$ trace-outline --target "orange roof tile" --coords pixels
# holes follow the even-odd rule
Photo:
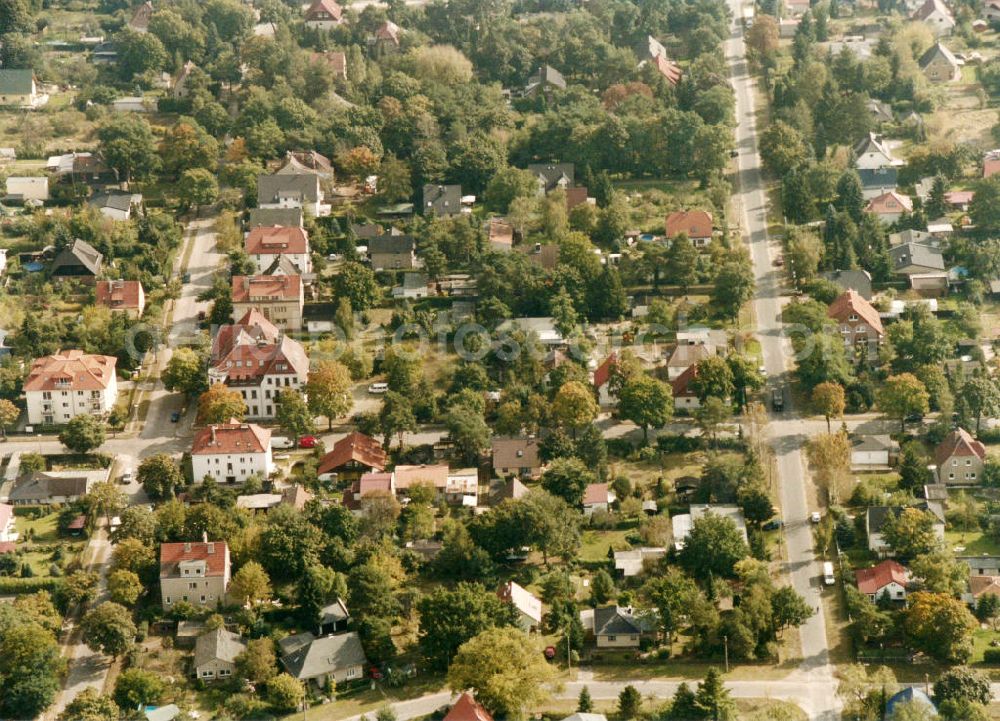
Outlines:
[[[85,354],[82,350],[69,350],[36,359],[22,389],[26,391],[76,390],[101,390],[106,389],[114,377],[117,359],[109,356]]]
[[[848,289],[834,300],[830,305],[828,311],[828,317],[833,318],[843,323],[848,321],[849,317],[856,316],[862,320],[874,331],[880,336],[884,333],[882,323],[878,312],[872,305],[853,289]]]

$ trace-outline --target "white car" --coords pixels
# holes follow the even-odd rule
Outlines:
[[[373,394],[383,394],[388,392],[389,388],[387,383],[381,382],[377,382],[369,385],[367,389],[368,393]]]
[[[293,439],[280,436],[274,436],[271,440],[271,446],[275,449],[286,449],[293,448],[295,444]]]
[[[814,524],[819,524],[821,521],[821,515],[819,511],[815,511],[810,514],[810,521]]]

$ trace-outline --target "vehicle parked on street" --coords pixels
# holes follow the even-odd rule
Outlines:
[[[389,389],[387,383],[381,382],[377,382],[369,385],[367,389],[369,394],[382,394],[387,393]]]
[[[271,443],[272,449],[285,449],[294,448],[295,445],[294,440],[287,437],[279,436],[272,436]]]
[[[316,447],[318,441],[315,436],[307,435],[300,438],[299,443],[299,447],[305,449],[310,449]]]

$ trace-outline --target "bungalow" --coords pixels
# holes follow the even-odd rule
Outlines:
[[[396,495],[395,476],[394,472],[369,472],[361,475],[343,494],[343,505],[358,515],[364,515],[364,502],[366,498],[390,495]]]
[[[886,224],[895,223],[905,213],[912,212],[913,206],[909,197],[892,190],[881,194],[869,200],[864,212],[873,214]]]
[[[138,193],[132,193],[110,190],[110,191],[98,193],[88,200],[88,205],[98,211],[105,217],[117,221],[127,221],[131,219],[134,209],[138,209],[142,203],[142,195]]]
[[[885,468],[890,466],[898,450],[898,445],[887,435],[856,435],[852,437],[851,456],[851,467],[856,469],[877,468]]]
[[[889,257],[895,275],[906,277],[914,290],[940,294],[948,289],[948,276],[942,251],[938,247],[916,243],[905,243],[890,248]]]
[[[387,464],[387,455],[379,442],[375,439],[359,432],[355,431],[337,441],[329,452],[322,457],[317,468],[318,479],[322,481],[339,480],[349,480],[374,471],[382,472]]]
[[[51,277],[62,280],[67,279],[76,279],[85,282],[93,282],[101,273],[103,261],[103,255],[87,242],[76,238],[72,243],[64,247],[56,256],[50,268]]]
[[[696,247],[705,247],[711,242],[713,230],[713,215],[705,210],[680,210],[670,213],[667,217],[665,223],[665,236],[672,241],[681,234],[685,234]]]
[[[823,278],[837,286],[841,291],[854,290],[864,299],[870,301],[873,296],[872,278],[868,271],[861,269],[853,269],[849,270],[836,270],[828,271],[822,274]]]
[[[626,578],[637,576],[645,570],[647,565],[665,557],[667,550],[662,547],[641,547],[639,548],[614,552],[614,563],[616,571]]]
[[[943,43],[938,42],[926,51],[919,60],[918,64],[924,76],[932,83],[944,83],[956,81],[961,78],[961,68],[962,64],[948,48]]]
[[[985,596],[989,595],[1000,596],[1000,576],[993,575],[989,576],[971,575],[968,580],[968,584],[969,588],[968,592],[962,595],[962,599],[974,607],[978,605],[979,600]]]
[[[280,490],[282,492],[239,495],[236,500],[236,507],[246,509],[252,512],[262,511],[266,512],[280,505],[289,505],[297,510],[302,511],[308,501],[312,500],[314,496],[298,483]]]
[[[883,530],[886,520],[891,516],[897,516],[903,511],[903,507],[873,506],[866,510],[865,526],[868,539],[868,549],[883,558],[893,556],[894,552],[884,537]],[[934,517],[933,530],[938,539],[943,543],[945,524],[940,504],[925,501],[912,507],[930,514]]]
[[[748,541],[748,536],[744,516],[739,506],[723,504],[691,504],[689,508],[689,522],[685,524],[683,520],[678,524],[675,520],[681,516],[675,516],[674,533],[675,542],[686,538],[696,521],[707,515],[714,515],[729,518],[734,524],[744,539]],[[680,525],[682,533],[678,533],[678,525]],[[683,532],[686,527],[686,533]]]
[[[945,193],[945,200],[952,209],[958,211],[967,212],[970,204],[975,196],[975,191],[950,191]]]
[[[543,614],[542,607],[542,601],[514,581],[509,581],[500,587],[497,594],[501,600],[512,605],[518,612],[519,625],[526,632],[530,632],[539,628],[541,624]]]
[[[596,510],[607,511],[616,499],[615,495],[610,489],[609,484],[605,483],[595,483],[588,485],[585,489],[582,503],[585,516],[590,517]]]
[[[0,70],[0,106],[28,109],[33,109],[41,106],[48,102],[48,95],[39,92],[32,69],[11,69],[5,68]]]
[[[417,266],[414,237],[407,235],[383,235],[372,238],[368,241],[368,254],[371,265],[374,270],[410,270]]]
[[[951,485],[979,485],[982,481],[986,455],[986,450],[983,443],[973,438],[965,429],[958,427],[950,433],[935,449],[934,458],[939,483]]]
[[[520,317],[506,320],[496,328],[499,340],[501,340],[515,331],[522,331],[528,334],[534,334],[543,346],[562,346],[565,342],[563,337],[556,327],[553,317]]]
[[[15,483],[6,500],[13,505],[48,505],[72,503],[83,498],[96,482],[107,480],[107,471],[100,473],[91,472],[53,471],[51,472],[35,472]]]
[[[447,464],[438,464],[430,465],[422,464],[420,465],[397,465],[394,471],[395,489],[397,493],[404,492],[400,495],[406,495],[405,493],[411,486],[419,484],[433,486],[440,493],[444,493],[448,484],[449,469]]]
[[[236,658],[248,647],[239,635],[220,627],[198,637],[195,645],[193,666],[196,678],[200,680],[218,680],[231,678],[235,670]]]
[[[942,0],[926,0],[911,16],[912,20],[923,22],[928,25],[936,36],[950,35],[956,24],[955,20],[951,12]]]
[[[320,620],[318,632],[320,636],[346,631],[351,619],[347,608],[343,601],[338,597],[334,602],[326,606],[320,610]]]
[[[527,81],[523,91],[523,97],[534,99],[540,96],[549,99],[554,92],[565,90],[567,86],[566,82],[561,73],[547,64],[539,67]]]
[[[429,281],[427,274],[423,272],[408,272],[402,274],[402,281],[400,285],[393,287],[392,292],[393,298],[402,299],[417,299],[426,298],[430,294]]]
[[[894,560],[887,559],[870,568],[860,569],[855,571],[856,584],[859,591],[873,601],[885,594],[893,601],[903,601],[906,597],[906,591],[910,575],[908,569]]]
[[[9,176],[6,180],[6,196],[8,201],[21,203],[32,202],[39,204],[49,200],[49,178],[45,176]]]
[[[460,185],[444,185],[428,184],[423,186],[422,196],[423,200],[422,204],[423,214],[429,216],[444,217],[459,214],[462,209],[462,190]]]
[[[597,608],[582,612],[581,619],[585,628],[593,633],[598,648],[639,648],[642,637],[653,632],[653,626],[648,619],[641,617],[630,607],[620,607],[616,605]]]
[[[301,681],[311,681],[321,688],[327,686],[330,680],[337,683],[362,679],[367,661],[358,633],[353,632],[317,637],[308,631],[279,640],[282,665],[290,675]]]

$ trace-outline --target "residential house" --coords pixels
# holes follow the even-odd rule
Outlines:
[[[183,99],[189,96],[191,89],[189,85],[189,81],[193,72],[197,67],[192,61],[188,60],[183,65],[172,83],[171,94],[175,99]]]
[[[493,717],[482,705],[475,701],[472,695],[464,691],[446,715],[444,716],[443,721],[494,721]]]
[[[855,570],[855,576],[856,584],[859,591],[873,601],[885,595],[893,601],[904,601],[910,577],[908,569],[894,560],[886,559],[872,567]]]
[[[141,317],[145,307],[145,295],[141,282],[137,280],[105,280],[96,282],[95,291],[96,305],[106,307],[116,312],[122,312],[132,319],[137,319]]]
[[[232,276],[233,319],[244,317],[250,310],[257,309],[268,320],[282,330],[297,331],[302,328],[302,315],[304,307],[304,291],[301,276]]]
[[[961,77],[961,63],[943,43],[937,42],[922,55],[918,62],[922,73],[931,83],[944,83],[956,81]]]
[[[506,481],[503,481],[497,486],[491,490],[490,504],[494,506],[498,505],[506,500],[517,500],[526,496],[530,491],[516,476]]]
[[[698,368],[698,363],[696,362],[686,368],[670,382],[672,390],[672,394],[675,410],[694,410],[700,408],[700,400],[698,396],[694,391],[692,383],[697,376]]]
[[[897,168],[905,164],[902,160],[895,157],[882,136],[874,132],[870,132],[854,146],[855,168],[859,170],[877,170],[889,168]]]
[[[898,452],[898,444],[888,435],[870,435],[865,434],[851,436],[851,467],[855,469],[866,469],[887,468],[892,464]]]
[[[210,478],[220,483],[242,483],[254,476],[266,479],[274,470],[271,446],[271,430],[252,423],[244,423],[233,419],[229,423],[211,424],[196,433],[191,449],[192,477],[196,483]]]
[[[964,428],[959,427],[949,433],[935,449],[934,460],[939,483],[950,485],[978,485],[982,483],[986,454],[986,449],[983,443],[973,438]]]
[[[406,495],[406,491],[412,486],[417,484],[433,486],[440,495],[444,493],[448,484],[449,469],[447,464],[396,465],[394,472],[395,491],[402,495]]]
[[[499,339],[516,331],[521,331],[528,334],[534,334],[538,342],[547,347],[563,346],[565,341],[562,335],[558,330],[552,317],[523,317],[506,320],[496,328]]]
[[[512,224],[501,218],[491,218],[487,223],[487,238],[490,249],[495,251],[504,252],[508,252],[512,249],[514,240],[514,229]]]
[[[47,159],[46,170],[50,172],[53,179],[58,182],[82,183],[96,186],[117,183],[118,177],[117,172],[108,166],[99,158],[88,152],[74,153],[55,156],[51,156]]]
[[[925,691],[916,686],[907,686],[889,698],[885,706],[884,721],[901,721],[912,718],[935,718],[939,716],[936,706]],[[909,709],[914,706],[920,707],[920,711],[915,713]]]
[[[339,51],[330,51],[321,53],[312,53],[310,57],[311,62],[316,63],[321,67],[329,70],[330,74],[337,80],[346,82],[347,76],[346,62],[347,63],[346,53]]]
[[[618,404],[618,398],[612,393],[610,383],[612,372],[617,364],[617,355],[612,353],[594,370],[592,381],[594,389],[597,394],[598,402],[601,407],[612,407]]]
[[[245,238],[245,251],[256,264],[259,273],[264,273],[278,257],[286,257],[298,270],[300,274],[307,274],[312,272],[311,254],[308,233],[302,226],[261,226],[253,228]]]
[[[910,229],[889,234],[889,238],[890,247],[906,244],[918,244],[932,246],[938,245],[939,241],[928,232]]]
[[[514,581],[508,581],[499,588],[497,595],[501,600],[512,605],[518,612],[519,625],[526,633],[540,628],[543,614],[542,607],[542,601]]]
[[[444,498],[447,503],[459,505],[465,507],[474,508],[478,506],[479,484],[478,468],[466,468],[450,471],[447,476],[444,492]]]
[[[541,196],[558,189],[566,191],[574,187],[575,167],[574,163],[542,163],[538,164],[529,164],[528,171],[535,175],[538,186],[538,195]]]
[[[667,217],[665,223],[665,236],[672,240],[683,233],[689,238],[696,247],[705,247],[711,242],[713,230],[713,215],[705,210],[680,210],[670,213]]]
[[[324,607],[320,610],[320,619],[318,635],[322,636],[346,631],[350,623],[351,618],[345,603],[339,597],[334,602]]]
[[[127,221],[131,219],[134,209],[140,208],[142,203],[142,195],[138,193],[129,193],[113,190],[96,194],[88,200],[88,205],[96,210],[106,217],[116,221]]]
[[[897,516],[903,511],[903,507],[873,506],[867,509],[866,513],[865,524],[868,541],[868,549],[882,558],[894,555],[893,550],[885,539],[883,533],[886,520],[891,516]],[[943,542],[945,522],[940,504],[925,501],[912,507],[934,515],[934,522],[933,529],[936,536]]]
[[[995,149],[985,153],[983,157],[983,178],[988,178],[997,173],[1000,172],[1000,149]]]
[[[796,18],[801,18],[810,8],[809,0],[785,0],[784,4],[785,8],[791,17]]]
[[[588,517],[592,515],[595,511],[608,511],[616,499],[615,495],[607,483],[593,483],[586,486],[584,493],[582,502],[584,515]]]
[[[870,346],[879,344],[884,336],[884,329],[878,311],[856,291],[848,290],[843,293],[832,302],[828,310],[828,317],[837,321],[839,330],[846,346],[851,347],[864,344]]]
[[[393,287],[392,292],[393,298],[409,299],[411,300],[425,298],[430,295],[429,279],[426,273],[420,272],[408,272],[402,274],[402,281],[400,285]]]
[[[906,277],[914,290],[932,293],[940,293],[948,290],[948,276],[942,251],[938,247],[915,243],[903,243],[889,248],[889,258],[895,275]]]
[[[361,475],[359,479],[355,480],[348,489],[343,492],[343,505],[359,515],[364,515],[364,498],[371,496],[395,495],[396,491],[395,482],[395,474],[391,472],[368,472]]]
[[[951,12],[942,0],[927,0],[912,14],[911,19],[923,22],[929,26],[934,34],[938,37],[951,34],[955,26],[955,20]]]
[[[304,509],[306,503],[315,497],[300,485],[295,484],[281,490],[281,493],[265,493],[238,495],[236,501],[236,507],[256,513],[261,512],[265,513],[280,505],[288,505],[300,511]]]
[[[109,66],[117,64],[118,58],[118,53],[116,44],[112,41],[105,41],[97,44],[93,49],[91,53],[91,61],[94,65]]]
[[[689,512],[685,514],[679,514],[671,518],[675,548],[681,550],[686,539],[693,529],[694,522],[707,515],[714,515],[729,518],[746,541],[748,538],[745,519],[739,506],[723,504],[694,504],[689,506]]]
[[[993,22],[1000,20],[1000,0],[990,0],[984,5],[983,14],[988,21]]]
[[[516,437],[497,437],[492,438],[492,461],[493,471],[497,476],[504,477],[513,476],[536,479],[541,476],[541,470],[544,465],[540,457],[540,440],[532,436]]]
[[[309,360],[302,345],[282,332],[255,307],[245,312],[237,323],[220,327],[213,341],[208,378],[210,384],[224,383],[230,388],[239,392],[247,406],[249,418],[272,419],[276,416],[278,393],[284,389],[301,390],[308,380]]]
[[[240,635],[229,631],[222,626],[198,637],[195,643],[193,665],[195,677],[203,681],[222,680],[231,678],[235,671],[236,659],[248,647]]]
[[[648,63],[672,86],[677,87],[683,76],[683,71],[679,65],[664,54],[665,55],[659,55],[647,61],[643,61],[640,66],[646,65]]]
[[[639,648],[642,637],[653,632],[653,627],[649,620],[641,617],[630,607],[606,606],[583,612],[581,616],[585,629],[591,630],[595,638],[597,648]]]
[[[864,211],[873,214],[881,221],[888,225],[897,222],[903,214],[912,212],[913,206],[910,198],[894,190],[890,190],[870,199]]]
[[[160,569],[159,573],[162,607],[168,609],[181,600],[196,606],[214,607],[225,602],[225,595],[231,576],[231,566],[229,549],[225,541],[212,542],[204,540],[199,542],[164,543],[160,545]]]
[[[87,242],[76,238],[72,243],[64,247],[55,257],[50,267],[50,275],[55,279],[61,280],[74,279],[83,282],[92,282],[100,275],[103,265],[103,255]]]
[[[62,505],[75,502],[83,498],[96,483],[108,480],[107,469],[99,471],[65,471],[35,472],[16,481],[6,500],[13,505]]]
[[[645,570],[647,566],[665,557],[667,552],[666,548],[660,547],[641,547],[639,548],[614,552],[614,563],[616,571],[626,578],[637,576]]]
[[[14,506],[0,502],[0,543],[12,543],[17,541],[19,537],[16,527],[16,523],[14,513]]]
[[[701,361],[717,354],[717,349],[714,344],[704,343],[695,344],[679,343],[671,351],[667,361],[667,372],[669,381],[674,381],[687,370]]]
[[[842,291],[853,289],[866,300],[870,301],[873,296],[873,292],[871,275],[865,269],[854,269],[850,270],[835,270],[826,272],[821,274],[824,279],[834,284]]]
[[[975,195],[975,191],[950,191],[945,193],[944,199],[951,209],[956,211],[967,212],[970,205]]]
[[[375,471],[382,472],[387,464],[387,455],[381,444],[374,438],[355,431],[335,442],[331,450],[322,457],[317,468],[318,479],[322,481],[339,480],[352,480],[358,478],[363,474]]]
[[[866,108],[871,116],[875,123],[891,122],[895,121],[891,106],[887,103],[876,99],[870,99],[866,104]]]
[[[459,214],[462,210],[462,190],[460,185],[449,185],[425,184],[422,191],[422,213],[427,216],[444,217]]]
[[[279,644],[282,665],[291,676],[303,682],[311,681],[323,689],[331,680],[338,683],[362,679],[367,661],[358,633],[353,632],[317,637],[307,632],[280,639]]]
[[[274,207],[272,208],[252,208],[249,212],[249,220],[247,226],[251,230],[256,227],[265,226],[303,227],[303,212],[301,207],[288,207],[282,208]]]
[[[404,31],[395,23],[389,20],[385,20],[376,30],[370,41],[374,50],[381,53],[394,52],[400,48],[401,38]]]
[[[540,96],[549,99],[554,92],[566,89],[566,82],[561,73],[548,65],[543,65],[537,69],[527,82],[523,91],[524,97],[535,99]]]
[[[150,113],[155,112],[158,108],[158,102],[155,98],[142,96],[122,96],[112,101],[111,106],[112,110],[117,113],[126,113],[130,112],[141,113]]]
[[[974,607],[978,606],[980,599],[987,595],[991,595],[1000,597],[1000,576],[995,575],[991,576],[971,575],[968,580],[968,592],[962,595],[962,600]]]
[[[534,245],[528,246],[520,246],[521,252],[525,253],[531,263],[547,270],[553,270],[558,264],[560,253],[559,245],[554,243],[535,243]]]
[[[319,176],[311,172],[280,172],[270,175],[262,175],[258,177],[258,208],[282,208],[299,207],[306,213],[315,217],[329,214],[330,206],[324,204],[324,195]]]
[[[154,13],[153,3],[148,0],[135,8],[131,18],[127,23],[127,27],[132,30],[139,33],[147,33],[151,19]]]
[[[74,417],[83,414],[102,416],[111,411],[117,399],[116,357],[88,354],[80,350],[69,350],[35,359],[23,386],[23,391],[26,401],[28,423],[50,425],[66,423]]]
[[[45,176],[9,176],[6,180],[6,201],[23,203],[27,202],[42,203],[49,199],[49,179]]]
[[[414,237],[407,235],[383,235],[372,238],[368,241],[368,254],[373,270],[411,270],[417,266]]]
[[[970,570],[970,576],[1000,576],[1000,556],[979,555],[977,556],[956,556],[957,561],[967,564]]]
[[[343,22],[343,9],[333,0],[315,0],[306,10],[304,16],[304,23],[307,28],[324,31],[333,29]]]
[[[275,175],[314,175],[322,181],[332,181],[334,177],[334,170],[330,160],[325,156],[314,150],[307,151],[287,151],[284,159],[275,171]]]
[[[48,95],[39,92],[32,69],[14,69],[0,68],[0,106],[24,109],[33,109],[44,105],[48,100]]]
[[[587,204],[596,205],[596,199],[589,197],[589,192],[587,187],[583,186],[577,186],[570,188],[565,191],[566,199],[566,207],[567,213],[578,205]]]

